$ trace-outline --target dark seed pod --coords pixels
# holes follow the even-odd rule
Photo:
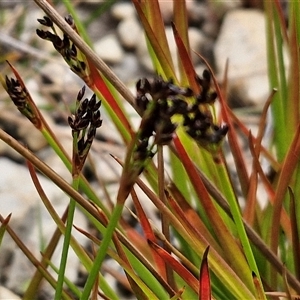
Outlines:
[[[94,127],[98,128],[102,126],[102,122],[103,122],[100,118],[98,119],[93,122],[93,126],[96,126]]]
[[[68,36],[68,34],[67,36],[64,32],[63,37],[63,44],[65,49],[69,49],[70,47],[70,40]]]
[[[138,93],[149,93],[151,89],[151,86],[149,82],[146,78],[143,78],[139,80],[138,81],[136,85],[136,88]]]
[[[89,119],[83,118],[81,119],[79,119],[77,123],[76,125],[75,123],[75,129],[78,131],[80,131],[88,127],[89,123],[90,123]]]
[[[96,102],[96,103],[93,108],[93,112],[94,111],[98,110],[101,106],[101,101],[100,101]]]
[[[96,103],[96,96],[97,95],[93,94],[88,103],[88,107],[90,110],[94,110],[93,109]]]
[[[78,150],[79,154],[83,154],[82,153],[85,149],[85,141],[83,137],[82,138],[81,137],[77,143]]]
[[[80,66],[83,71],[87,70],[86,69],[86,65],[85,62],[81,61],[79,62],[80,64]]]
[[[73,28],[75,27],[75,23],[73,18],[70,14],[65,17],[65,21]]]
[[[87,141],[91,143],[92,143],[93,139],[95,138],[96,132],[96,127],[90,127],[88,131],[87,137]]]
[[[76,112],[76,116],[79,118],[83,118],[87,113],[88,103],[89,100],[87,98],[85,99],[82,101],[81,101],[80,105],[77,110]]]
[[[76,58],[77,56],[77,49],[75,45],[76,44],[72,44],[71,49],[70,49],[72,57]]]
[[[59,53],[61,50],[65,48],[65,44],[63,40],[60,37],[49,32],[48,35],[50,40],[52,41],[53,45],[57,51],[58,49]]]
[[[189,88],[185,88],[183,93],[181,94],[184,95],[186,97],[192,97],[194,95],[193,90]]]
[[[71,128],[71,129],[75,129],[74,125],[74,121],[72,117],[70,116],[69,115],[67,121],[68,119],[68,123]]]
[[[207,81],[208,82],[210,82],[211,78],[210,72],[206,69],[203,71],[202,77],[203,75],[203,79]]]
[[[52,27],[53,26],[53,22],[52,21],[48,16],[44,16],[43,19],[37,19],[37,20],[40,24],[48,27]]]
[[[36,33],[39,37],[43,39],[47,39],[48,37],[47,31],[42,30],[38,29],[36,29]]]
[[[80,101],[81,101],[85,93],[86,88],[84,85],[81,90],[79,92],[77,96],[77,100]]]
[[[95,111],[92,115],[91,123],[94,124],[94,122],[96,122],[100,117],[100,111],[98,110],[99,111]]]
[[[79,67],[75,65],[72,65],[71,69],[76,73],[81,73],[82,69]]]

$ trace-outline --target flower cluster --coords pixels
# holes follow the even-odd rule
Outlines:
[[[138,109],[143,118],[140,130],[140,139],[143,141],[147,139],[155,132],[155,144],[160,145],[168,144],[172,139],[173,134],[178,124],[174,124],[171,119],[176,114],[183,114],[187,112],[187,103],[184,99],[184,97],[188,97],[192,95],[192,91],[188,88],[181,88],[173,84],[172,81],[165,82],[162,78],[158,77],[151,83],[146,79],[142,79],[138,81],[136,86],[137,90],[137,94],[136,101]]]
[[[216,92],[211,90],[211,78],[210,73],[205,69],[201,78],[197,77],[197,80],[201,88],[201,93],[195,96],[195,103],[189,107],[189,113],[183,116],[184,120],[183,125],[186,131],[196,142],[205,147],[212,145],[218,145],[222,141],[228,130],[228,126],[226,125],[220,126],[214,123],[214,120],[211,111],[208,106],[208,104],[213,104],[217,97]]]
[[[83,99],[85,91],[85,85],[78,93],[74,115],[68,117],[68,123],[72,130],[73,141],[74,140],[76,144],[74,148],[74,159],[77,170],[81,170],[96,134],[96,129],[102,125],[102,121],[100,111],[101,101],[97,102],[95,94],[89,99],[87,98]]]
[[[43,19],[38,19],[38,22],[44,26],[51,28],[52,32],[39,29],[36,30],[37,35],[42,39],[51,41],[55,49],[58,51],[68,64],[73,72],[83,79],[84,81],[89,82],[85,79],[89,79],[89,71],[85,62],[83,54],[77,50],[77,48],[74,43],[72,43],[68,36],[64,33],[62,38],[57,34],[52,22],[50,18],[44,15]],[[69,14],[65,19],[68,24],[76,31],[76,28],[72,17]]]
[[[137,147],[134,154],[139,160],[154,155],[152,148],[149,143],[151,137],[155,137],[152,144],[161,145],[165,145],[172,141],[173,135],[178,125],[173,120],[173,115],[181,115],[183,120],[182,125],[185,130],[197,143],[206,148],[217,145],[222,141],[228,130],[226,125],[220,126],[215,123],[209,105],[213,104],[217,96],[216,92],[211,90],[211,75],[206,69],[203,73],[202,78],[197,77],[197,82],[199,83],[201,92],[195,95],[191,89],[179,87],[171,81],[165,81],[160,77],[155,78],[151,83],[146,79],[140,79],[137,83],[136,87],[137,91],[136,101],[137,109],[142,116],[142,120],[138,135]]]
[[[142,161],[148,157],[152,157],[155,153],[154,145],[165,145],[171,142],[174,133],[178,125],[172,121],[172,117],[176,114],[180,113],[183,114],[187,112],[188,105],[184,98],[192,95],[192,91],[188,88],[181,88],[173,84],[173,81],[164,81],[161,77],[157,77],[151,83],[146,79],[141,79],[136,83],[137,93],[136,102],[138,111],[142,115],[142,119],[138,134],[137,146],[134,152],[134,159],[137,161]],[[154,138],[151,144],[150,141],[153,136]]]
[[[17,79],[11,78],[9,79],[6,75],[5,80],[6,78],[5,84],[6,82],[6,90],[8,94],[19,111],[31,121],[37,128],[41,128],[41,120],[40,120],[38,112],[32,100],[30,95],[25,86],[23,82]]]

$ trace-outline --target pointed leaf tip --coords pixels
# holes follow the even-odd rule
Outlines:
[[[208,246],[204,252],[202,261],[200,269],[199,288],[199,300],[211,300],[211,290],[210,277],[209,273],[208,262],[207,258],[210,246]]]

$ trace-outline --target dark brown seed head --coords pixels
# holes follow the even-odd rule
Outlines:
[[[75,27],[75,23],[73,18],[70,14],[65,17],[65,21],[73,28]]]
[[[81,90],[79,92],[77,96],[77,101],[81,101],[85,93],[86,88],[84,85]]]
[[[44,16],[43,19],[37,19],[38,22],[43,25],[48,27],[52,27],[53,26],[53,22],[52,21],[48,16]]]
[[[88,108],[93,111],[93,109],[96,103],[96,96],[97,95],[93,94],[88,103]]]
[[[48,31],[40,30],[41,29],[36,29],[36,33],[39,37],[43,39],[47,39],[48,37],[48,33],[47,35]]]

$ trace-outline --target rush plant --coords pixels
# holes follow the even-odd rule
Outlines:
[[[289,15],[286,23],[279,1],[265,1],[265,12],[267,21],[266,36],[268,46],[270,93],[261,114],[258,133],[255,137],[227,105],[226,73],[221,87],[216,79],[214,72],[201,53],[196,53],[207,67],[202,74],[197,74],[191,61],[185,1],[173,1],[173,30],[178,52],[178,70],[174,67],[158,2],[154,0],[132,0],[144,31],[156,75],[151,78],[136,78],[136,90],[133,95],[91,48],[84,28],[78,19],[70,1],[66,5],[72,14],[64,18],[45,0],[34,0],[45,13],[45,18],[37,20],[42,26],[36,32],[41,39],[51,43],[72,70],[94,94],[90,99],[84,98],[85,86],[79,91],[75,105],[75,110],[68,120],[73,141],[73,153],[66,153],[35,103],[16,68],[9,64],[14,76],[2,78],[1,82],[18,110],[41,132],[72,174],[72,182],[68,183],[17,141],[0,129],[0,138],[27,159],[33,181],[44,205],[58,227],[46,248],[42,259],[36,258],[10,228],[9,217],[1,217],[0,240],[7,232],[37,269],[24,293],[24,299],[34,299],[43,279],[47,280],[55,291],[55,299],[95,299],[99,296],[105,299],[118,299],[118,295],[101,274],[103,262],[107,254],[124,269],[124,281],[137,299],[273,299],[281,297],[295,300],[300,294],[300,255],[299,232],[300,207],[297,201],[300,195],[299,174],[300,141],[299,112],[299,47],[300,27],[299,2],[289,2]],[[116,202],[107,206],[94,191],[82,171],[97,130],[101,131],[102,120],[100,111],[103,106],[122,138],[126,152],[124,161],[115,156],[111,157],[122,169]],[[39,170],[70,196],[64,216],[58,216],[37,179],[35,169]],[[65,277],[65,268],[71,246],[88,274],[83,288],[79,289]],[[161,227],[157,228],[150,219],[136,192],[137,185],[160,212]],[[82,210],[99,234],[95,235],[72,226],[76,206]],[[130,195],[133,201],[135,218],[143,232],[129,225],[122,216],[126,201]],[[134,131],[130,118],[122,104],[123,99],[132,105],[140,119],[140,126]],[[273,138],[268,147],[262,145],[269,110],[272,114]],[[50,259],[61,235],[64,240],[60,266],[53,266]],[[76,229],[92,241],[94,251],[92,255],[71,234]],[[243,151],[238,142],[240,136],[246,137],[252,157],[252,167],[246,165]],[[226,158],[224,143],[234,158],[234,171],[239,179],[233,180]],[[259,182],[267,194],[267,205],[262,208],[259,202],[258,187]],[[276,175],[272,179],[264,172],[261,162],[264,158]],[[236,190],[241,190],[244,207],[239,202]],[[56,269],[57,279],[50,275],[48,268]]]

